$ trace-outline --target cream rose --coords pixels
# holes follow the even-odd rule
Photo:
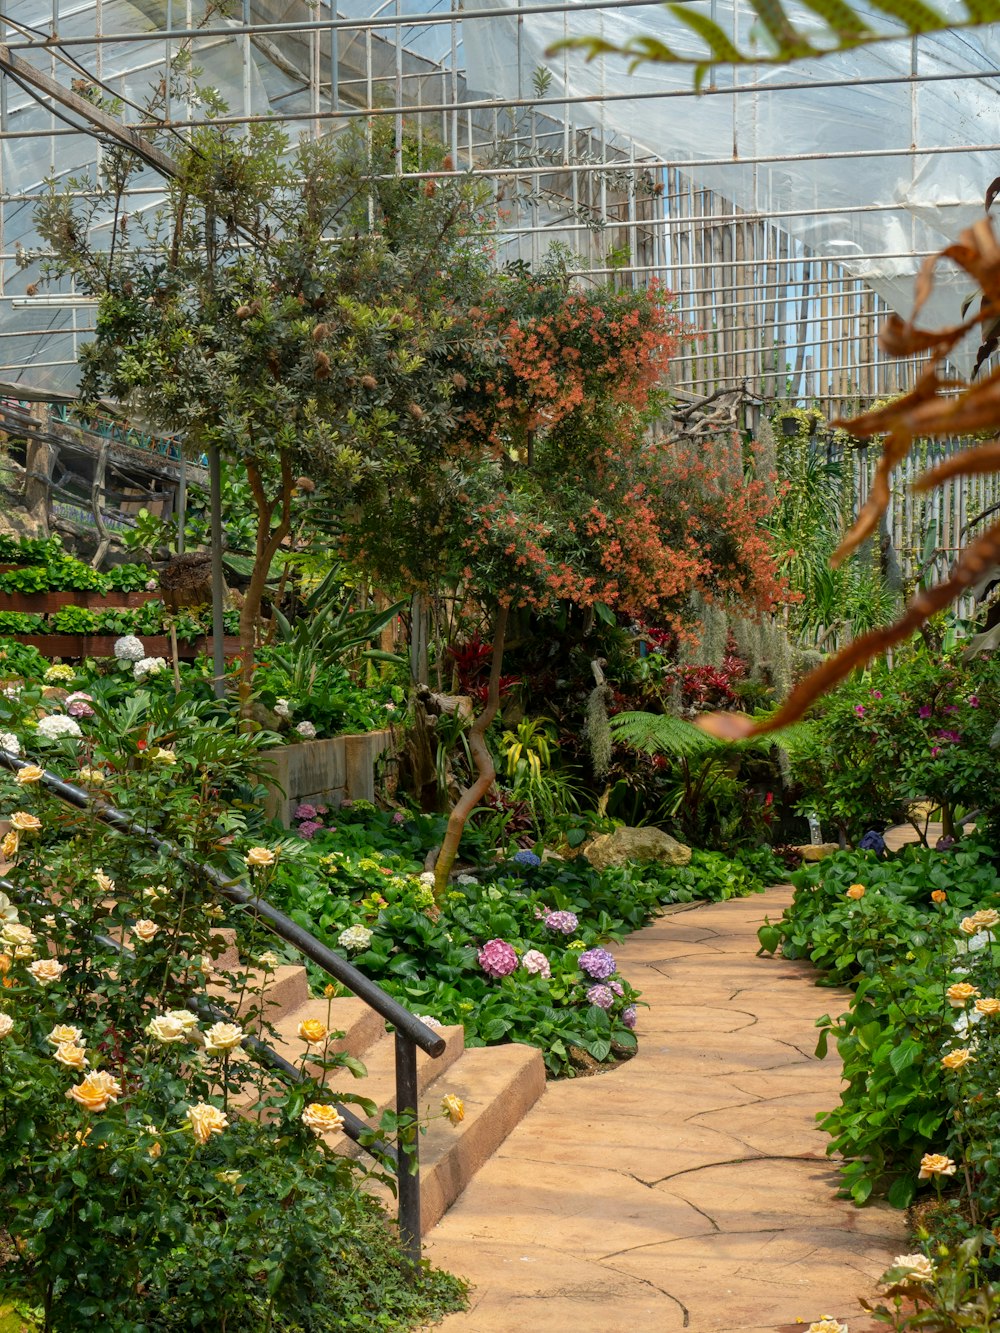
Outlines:
[[[53,959],[42,959],[31,964],[28,970],[37,982],[42,985],[47,985],[58,980],[66,969],[64,965]]]
[[[956,1163],[947,1156],[940,1154],[926,1154],[922,1157],[918,1175],[918,1179],[928,1179],[938,1176],[950,1176],[956,1174]]]
[[[242,1028],[237,1024],[222,1022],[217,1022],[205,1033],[206,1045],[206,1052],[211,1055],[222,1054],[239,1046],[245,1034]]]
[[[17,922],[6,922],[0,929],[0,938],[5,944],[15,947],[26,945],[34,945],[37,941],[37,937],[30,928]]]
[[[159,932],[160,927],[154,922],[148,919],[140,919],[134,925],[130,931],[141,943],[150,943]]]
[[[56,1025],[45,1039],[54,1046],[59,1046],[70,1043],[82,1046],[86,1044],[81,1029],[77,1027],[66,1025]]]
[[[978,1013],[988,1016],[994,1016],[1000,1012],[1000,999],[989,997],[986,997],[976,1000],[974,1008]]]
[[[306,1106],[302,1113],[302,1119],[305,1125],[317,1135],[342,1130],[344,1123],[343,1118],[332,1105],[319,1103],[311,1103]]]
[[[96,883],[98,888],[102,893],[109,894],[115,891],[115,881],[101,868],[97,868],[93,873],[93,878]]]
[[[32,764],[27,764],[17,772],[15,779],[18,785],[26,786],[38,783],[44,775],[44,771],[40,766]]]
[[[905,1281],[930,1282],[934,1280],[934,1266],[928,1257],[923,1254],[898,1255],[889,1267],[896,1269],[906,1269]]]
[[[14,1026],[14,1019],[8,1014],[4,1013],[0,1013],[0,1040],[9,1035]]]
[[[980,991],[970,984],[965,982],[960,982],[949,986],[946,991],[946,998],[953,1007],[963,1007],[972,999],[980,995]]]
[[[183,1010],[167,1011],[165,1016],[179,1024],[187,1034],[191,1034],[198,1027],[198,1018],[190,1010]]]
[[[54,1057],[57,1061],[66,1067],[76,1070],[83,1070],[88,1064],[85,1048],[72,1042],[67,1042],[59,1045],[56,1049]]]
[[[17,854],[19,846],[19,835],[14,831],[9,831],[0,842],[0,853],[6,859],[11,859]]]
[[[75,1101],[86,1110],[96,1113],[104,1111],[109,1103],[117,1101],[122,1091],[120,1083],[111,1076],[102,1071],[95,1071],[86,1077],[81,1084],[68,1090],[65,1096]]]
[[[170,1044],[184,1041],[188,1035],[186,1029],[170,1015],[162,1015],[152,1019],[145,1029],[146,1033],[161,1043]]]
[[[277,858],[278,852],[265,847],[254,847],[249,850],[244,859],[247,866],[253,868],[265,867],[273,865]]]
[[[967,1048],[962,1047],[951,1052],[942,1058],[940,1062],[943,1067],[950,1070],[958,1070],[974,1060],[975,1058]]]

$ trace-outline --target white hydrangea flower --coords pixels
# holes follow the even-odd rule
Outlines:
[[[21,751],[18,739],[13,733],[4,732],[0,732],[0,748],[12,755],[16,757],[20,756]]]
[[[372,938],[373,931],[361,925],[354,925],[343,930],[338,937],[338,941],[341,946],[352,951],[360,951],[367,948]]]
[[[37,733],[40,738],[48,740],[58,740],[64,738],[80,738],[83,734],[79,725],[73,718],[59,714],[54,714],[39,719],[37,726]]]
[[[144,657],[133,662],[133,674],[136,680],[144,680],[149,676],[156,675],[167,668],[166,660],[161,657]]]
[[[462,873],[456,877],[456,883],[460,885],[476,885],[480,882],[474,875]]]
[[[443,1024],[437,1019],[429,1015],[423,1014],[415,1014],[414,1017],[425,1024],[428,1027],[435,1030],[443,1028]]]
[[[286,720],[290,719],[292,715],[292,710],[288,700],[283,698],[276,701],[273,711],[279,717]]]
[[[419,881],[424,884],[433,885],[435,884],[435,875],[433,871],[424,871],[419,876]]]
[[[117,639],[113,647],[113,653],[117,660],[127,662],[137,662],[145,658],[145,649],[141,640],[136,635],[126,635]]]
[[[317,733],[315,725],[309,721],[302,721],[295,728],[296,732],[305,739],[314,739]]]

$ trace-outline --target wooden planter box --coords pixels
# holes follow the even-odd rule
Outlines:
[[[290,828],[296,807],[302,803],[339,806],[344,799],[373,801],[375,794],[374,768],[377,758],[393,745],[393,732],[385,729],[362,734],[341,736],[277,747],[267,753],[267,766],[272,774],[265,800],[265,813]]]
[[[75,660],[87,657],[112,657],[117,635],[80,635],[66,634],[16,633],[4,636],[17,642],[33,646],[47,656],[67,658]],[[200,655],[212,656],[212,641],[210,636],[202,636],[194,640],[178,641],[178,656],[183,659],[192,659]],[[170,658],[170,645],[168,636],[149,636],[142,639],[147,656]],[[225,636],[224,649],[227,659],[239,656],[239,636]]]
[[[160,597],[160,593],[143,590],[126,592],[118,591],[102,594],[90,591],[50,591],[36,594],[0,593],[0,611],[6,611],[39,614],[55,613],[67,605],[74,605],[89,609],[134,609]]]

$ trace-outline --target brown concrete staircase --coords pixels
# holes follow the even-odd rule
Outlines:
[[[421,1231],[425,1232],[439,1221],[476,1173],[538,1100],[545,1088],[545,1065],[539,1049],[520,1044],[467,1049],[461,1025],[440,1029],[446,1049],[436,1058],[417,1052],[418,1114],[435,1117],[419,1141],[421,1212]],[[367,1121],[375,1129],[383,1110],[393,1106],[395,1099],[395,1052],[393,1040],[380,1016],[354,996],[330,999],[310,997],[306,969],[300,966],[280,966],[267,978],[259,972],[249,971],[244,1009],[263,995],[264,1017],[273,1034],[263,1036],[276,1052],[299,1066],[308,1048],[298,1034],[300,1022],[317,1019],[339,1035],[330,1050],[348,1054],[364,1063],[365,1077],[353,1079],[348,1071],[333,1071],[330,1084],[334,1092],[354,1093],[370,1099],[378,1109]],[[465,1106],[464,1120],[456,1126],[439,1117],[441,1098],[448,1093],[460,1096]],[[230,931],[227,951],[216,960],[216,970],[234,973],[241,967]],[[342,1134],[327,1139],[336,1150],[365,1161],[364,1150]],[[228,987],[222,981],[209,987],[217,999],[232,998]]]

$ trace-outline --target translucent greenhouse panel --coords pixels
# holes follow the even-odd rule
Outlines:
[[[1000,143],[1000,84],[991,74],[1000,33],[996,28],[926,37],[919,40],[913,81],[913,45],[908,39],[784,67],[714,72],[701,95],[693,94],[691,67],[646,64],[628,75],[626,60],[608,55],[588,63],[582,53],[544,53],[562,38],[591,34],[620,44],[645,33],[694,55],[704,51],[699,39],[662,7],[646,7],[533,14],[510,4],[511,18],[475,20],[476,9],[495,8],[498,0],[466,0],[463,36],[470,88],[508,98],[531,97],[534,70],[545,69],[552,78],[544,101],[554,114],[563,114],[558,95],[588,98],[582,105],[564,104],[570,122],[593,124],[595,116],[666,163],[681,166],[697,185],[717,191],[750,215],[775,220],[789,235],[863,280],[894,308],[908,313],[920,255],[939,250],[982,213],[984,189],[997,173],[997,155],[987,147]],[[944,265],[924,321],[954,323],[971,284]],[[696,6],[731,33],[735,22],[741,47],[749,45],[752,13],[732,0],[697,0]],[[793,18],[807,27],[811,15],[790,5]]]

